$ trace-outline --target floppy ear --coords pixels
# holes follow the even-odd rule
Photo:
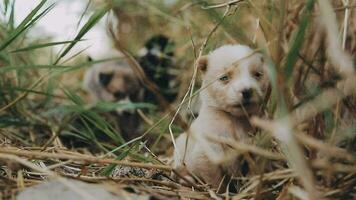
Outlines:
[[[208,57],[206,56],[200,56],[202,57],[198,58],[197,62],[198,68],[199,69],[203,72],[206,72],[208,63]]]

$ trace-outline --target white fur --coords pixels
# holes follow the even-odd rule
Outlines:
[[[202,91],[201,96],[203,104],[216,107],[219,107],[227,111],[232,110],[237,113],[238,112],[242,113],[240,109],[231,108],[242,102],[242,91],[246,89],[252,89],[259,95],[254,98],[261,98],[263,91],[267,88],[261,88],[261,84],[251,75],[251,68],[254,66],[260,70],[264,71],[266,67],[261,61],[262,56],[246,46],[240,45],[225,45],[211,52],[207,57],[207,71],[203,78],[203,87],[209,86],[214,92],[212,94],[221,93],[220,98],[211,97],[211,91],[209,94],[209,89]],[[228,84],[224,84],[217,80],[220,76],[224,75],[227,71],[233,71],[233,73]]]
[[[102,73],[122,73],[124,69],[125,70],[127,71],[131,71],[131,69],[126,63],[122,62],[119,63],[115,62],[105,62],[107,63],[94,65],[94,66],[87,70],[84,76],[83,84],[83,88],[90,94],[91,100],[94,103],[101,101],[113,102],[114,101],[117,103],[130,103],[132,102],[130,98],[128,96],[124,99],[117,101],[114,96],[113,94],[106,90],[106,88],[101,85],[99,81],[99,74]],[[125,110],[121,109],[123,108],[119,108],[116,110],[119,114],[120,113]],[[140,91],[141,93],[144,91]],[[131,111],[129,112],[133,112],[135,111]],[[131,83],[126,83],[129,84]]]
[[[108,101],[113,101],[114,99],[113,95],[107,91],[101,85],[99,82],[99,76],[98,76],[100,72],[105,72],[110,71],[115,69],[112,65],[94,65],[94,66],[87,70],[84,75],[83,83],[83,87],[89,94],[92,102],[95,103],[101,100]]]
[[[243,45],[225,45],[213,51],[202,59],[206,59],[206,67],[202,67],[203,73],[202,84],[203,90],[201,94],[202,105],[198,117],[192,124],[186,133],[181,134],[176,141],[177,146],[175,150],[174,157],[173,167],[179,170],[185,169],[187,171],[201,177],[208,183],[216,187],[220,184],[221,179],[226,175],[221,168],[221,161],[224,161],[224,167],[227,171],[228,175],[234,175],[239,166],[235,155],[228,146],[219,144],[210,140],[209,137],[220,138],[231,140],[243,140],[247,135],[246,133],[253,131],[244,112],[241,107],[242,102],[242,92],[247,89],[251,89],[256,92],[251,99],[253,104],[249,107],[245,109],[248,114],[257,114],[259,110],[261,97],[266,93],[268,86],[268,80],[267,73],[263,73],[262,79],[254,77],[254,71],[265,72],[267,68],[263,61],[262,55]],[[219,80],[220,77],[227,74],[229,75],[228,81]]]
[[[247,46],[241,45],[225,45],[220,47],[209,53],[208,58],[209,58],[209,62],[208,62],[210,66],[219,67],[223,67],[228,66],[241,59],[251,54],[254,51]]]

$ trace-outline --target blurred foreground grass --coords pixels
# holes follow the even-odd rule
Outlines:
[[[224,11],[227,15],[209,39],[203,53],[227,43],[241,43],[257,48],[265,54],[271,70],[272,93],[266,104],[266,114],[272,122],[255,118],[251,121],[262,129],[249,139],[249,144],[229,143],[249,164],[250,170],[246,177],[236,177],[241,185],[239,193],[230,197],[236,199],[318,199],[322,198],[341,199],[355,199],[356,171],[355,165],[356,133],[355,73],[356,43],[356,25],[355,2],[351,0],[337,1],[296,0],[292,1],[251,0],[233,1],[226,3],[222,1],[178,1],[173,5],[160,1],[131,1],[93,2],[89,18],[71,41],[50,41],[39,38],[27,38],[26,35],[37,22],[56,5],[43,0],[18,26],[14,24],[13,1],[4,1],[1,13],[5,18],[0,24],[0,163],[5,172],[1,177],[0,190],[5,198],[9,198],[19,189],[18,185],[29,186],[42,178],[30,176],[33,169],[19,167],[1,155],[16,155],[17,149],[24,149],[36,153],[45,151],[58,154],[57,158],[42,154],[17,155],[46,166],[61,164],[54,170],[59,174],[66,177],[69,173],[60,168],[67,165],[77,168],[82,177],[96,178],[113,174],[116,161],[100,163],[100,158],[105,155],[111,159],[143,163],[150,162],[161,165],[169,165],[166,161],[172,150],[168,127],[172,117],[163,111],[151,108],[146,114],[152,123],[147,125],[147,134],[132,141],[125,141],[102,113],[120,106],[132,108],[146,108],[147,104],[119,105],[105,103],[90,105],[81,87],[81,79],[84,70],[94,64],[121,58],[105,58],[95,61],[86,61],[84,53],[68,56],[74,46],[85,39],[85,35],[111,8],[120,21],[116,31],[124,45],[130,52],[136,52],[146,39],[157,33],[164,33],[176,42],[176,59],[181,81],[181,99],[187,90],[193,73],[194,61],[199,54],[200,47],[214,26],[221,21]],[[155,188],[156,183],[136,182],[122,182],[119,177],[117,183],[136,188],[138,192],[145,192],[157,197],[181,197],[201,199],[215,198],[205,186],[192,190],[177,183],[171,187]],[[97,156],[98,160],[80,160],[78,152]],[[66,149],[63,140],[68,143],[81,141],[80,148]],[[64,45],[60,52],[52,54],[51,48],[58,45]],[[84,123],[80,130],[72,122],[79,119]],[[173,134],[179,134],[182,128],[174,124]],[[77,155],[78,159],[66,159],[65,155]],[[146,144],[147,138],[154,138],[152,146]],[[128,178],[136,178],[131,173]],[[104,139],[98,132],[105,135]],[[25,174],[20,177],[18,172]]]

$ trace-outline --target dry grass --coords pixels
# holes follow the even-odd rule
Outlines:
[[[65,180],[71,178],[94,183],[107,183],[133,189],[137,193],[149,194],[158,199],[177,198],[190,199],[356,199],[356,124],[356,86],[355,62],[356,54],[356,0],[330,1],[297,0],[277,1],[233,0],[229,1],[179,1],[173,6],[168,6],[160,1],[114,1],[94,8],[93,15],[69,45],[53,61],[49,60],[44,65],[34,58],[41,54],[49,54],[46,49],[31,46],[27,51],[15,53],[10,51],[28,46],[31,39],[23,39],[27,29],[42,15],[41,11],[48,6],[45,1],[22,25],[15,27],[10,20],[0,22],[0,198],[11,199],[22,189],[39,183],[48,177],[57,179],[85,197],[85,191],[79,191]],[[240,186],[238,194],[216,194],[214,189],[204,184],[191,183],[187,187],[169,178],[170,173],[176,173],[169,165],[172,148],[172,138],[186,128],[184,117],[175,118],[183,112],[189,113],[190,102],[199,92],[199,80],[195,60],[216,47],[227,43],[240,43],[249,45],[264,53],[271,70],[272,93],[265,103],[265,119],[252,117],[250,122],[260,128],[246,143],[210,138],[216,142],[229,144],[241,158],[250,165],[248,175],[235,177]],[[125,55],[130,57],[129,63],[139,72],[139,68],[128,52],[136,52],[145,40],[155,33],[163,33],[171,37],[176,43],[176,63],[180,81],[180,98],[173,106],[161,101],[165,111],[155,110],[142,114],[145,118],[147,128],[141,137],[125,142],[112,126],[103,119],[103,115],[91,110],[79,85],[68,84],[62,81],[63,76],[77,79],[85,68],[95,63],[85,61],[80,55],[66,65],[59,66],[63,58],[108,9],[113,7],[121,21],[116,34],[121,41],[113,41],[121,51],[125,48]],[[88,123],[86,127],[78,131],[73,124],[77,118],[86,119]],[[48,48],[55,45],[38,40]],[[151,89],[158,93],[157,87],[151,84]],[[105,137],[95,134],[99,130]],[[123,174],[123,167],[129,171]],[[74,143],[75,148],[67,147]]]

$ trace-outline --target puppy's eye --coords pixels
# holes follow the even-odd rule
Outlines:
[[[228,75],[224,75],[219,78],[220,81],[224,81],[224,82],[229,80],[229,79]]]
[[[112,79],[114,74],[112,73],[99,73],[99,82],[102,86],[106,87],[110,82]]]
[[[253,77],[258,80],[260,80],[262,78],[263,74],[263,72],[261,72],[257,71],[253,73]]]

